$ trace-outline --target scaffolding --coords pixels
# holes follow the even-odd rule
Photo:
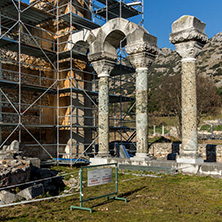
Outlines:
[[[85,44],[79,45],[77,49],[73,49],[72,34],[83,29],[91,30],[99,27],[110,19],[118,17],[129,19],[138,15],[142,16],[139,24],[143,24],[143,2],[139,1],[95,0],[37,0],[27,4],[19,0],[5,0],[0,2],[0,81],[0,128],[1,142],[0,149],[14,140],[18,140],[21,148],[26,155],[36,156],[43,160],[50,158],[54,160],[69,159],[71,165],[73,157],[77,160],[83,156],[93,156],[97,151],[98,136],[97,131],[98,113],[97,109],[98,97],[98,79],[96,74],[87,59],[86,53],[88,49]],[[110,77],[110,141],[126,142],[130,143],[135,136],[135,123],[132,111],[135,105],[135,98],[125,95],[126,87],[128,94],[132,95],[135,86],[130,78],[135,71],[127,60],[123,42],[120,42],[118,52],[118,62]]]

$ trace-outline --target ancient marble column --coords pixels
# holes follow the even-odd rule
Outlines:
[[[108,157],[110,156],[109,151],[109,77],[110,73],[116,64],[115,59],[99,59],[97,60],[93,59],[93,55],[90,56],[91,63],[99,78],[99,93],[98,114],[98,125],[99,145],[99,152],[97,156],[100,157]]]
[[[207,41],[207,37],[204,32],[205,24],[193,16],[183,16],[175,21],[172,26],[172,34],[170,34],[170,40],[175,46],[177,53],[182,57],[181,61],[182,65],[182,69],[181,84],[182,89],[181,93],[182,107],[182,150],[177,158],[177,163],[187,163],[198,164],[203,162],[203,158],[198,154],[197,125],[197,104],[196,81],[196,67],[195,63],[197,55],[199,54],[202,48]]]
[[[130,61],[136,69],[136,124],[137,152],[135,158],[142,160],[150,159],[148,155],[148,68],[154,60],[157,53],[156,38],[152,36],[147,33],[143,34],[141,41],[138,41],[137,36],[140,36],[140,32],[137,31],[132,37],[127,39],[127,44],[125,48],[127,53],[129,54]]]

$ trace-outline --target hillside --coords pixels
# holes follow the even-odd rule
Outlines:
[[[209,39],[208,43],[204,46],[201,52],[197,58],[196,64],[197,66],[197,74],[199,74],[207,77],[212,78],[215,84],[218,88],[222,88],[222,33],[217,33],[213,38]],[[166,48],[161,48],[158,56],[150,68],[149,72],[150,78],[150,88],[156,88],[163,80],[169,76],[172,76],[181,73],[181,69],[180,58],[176,52],[170,49]]]
[[[217,34],[212,38],[208,42],[203,48],[202,51],[197,58],[196,65],[197,63],[197,74],[205,76],[212,79],[218,89],[222,92],[222,32]],[[161,84],[167,77],[177,75],[181,73],[181,68],[180,57],[175,51],[168,48],[163,48],[159,50],[159,54],[149,69],[149,88],[153,89],[161,86]],[[135,81],[135,74],[131,75],[124,75],[121,77],[122,85],[122,94],[129,95],[134,95]],[[120,83],[117,78],[116,82],[111,81],[110,87],[115,93],[119,93],[119,88]]]

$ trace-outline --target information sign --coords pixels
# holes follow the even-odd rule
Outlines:
[[[94,170],[88,171],[88,186],[94,186],[110,183],[112,182],[112,169],[110,168],[108,169]]]

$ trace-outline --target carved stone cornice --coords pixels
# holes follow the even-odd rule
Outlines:
[[[206,34],[199,31],[193,28],[191,28],[175,33],[171,33],[170,36],[170,42],[173,44],[182,43],[180,42],[189,41],[196,41],[200,43],[205,44],[208,40],[207,36]]]
[[[91,62],[91,63],[99,78],[102,77],[109,77],[111,72],[115,66],[116,65],[116,61],[104,59],[100,59],[102,60],[99,60]]]
[[[117,59],[117,54],[114,54],[104,51],[100,52],[99,52],[91,54],[88,55],[88,60],[91,62],[100,60],[104,60],[104,59],[106,60],[115,61],[116,63]]]

